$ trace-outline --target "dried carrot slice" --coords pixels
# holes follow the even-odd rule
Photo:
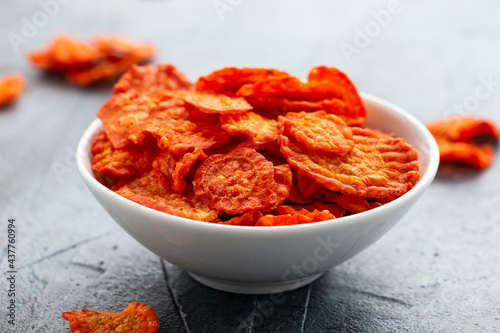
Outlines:
[[[29,54],[28,57],[30,61],[34,66],[46,71],[64,72],[69,69],[80,68],[88,68],[104,59],[105,54],[95,46],[91,44],[70,36],[61,34],[54,37],[49,46],[46,50],[34,51]]]
[[[303,144],[308,149],[314,151],[320,151],[339,155],[343,155],[351,151],[354,146],[353,135],[351,129],[345,124],[341,118],[332,114],[328,114],[324,111],[310,112],[302,112],[296,113],[291,111],[285,115],[278,118],[280,126],[285,128],[285,130],[299,142]]]
[[[322,185],[311,179],[307,177],[301,175],[297,173],[296,176],[298,188],[300,192],[303,196],[304,198],[308,198],[309,197],[318,191],[324,188],[323,185]]]
[[[145,96],[140,96],[133,93],[114,94],[100,109],[96,114],[101,120],[105,129],[106,133],[114,148],[119,149],[131,144],[128,138],[131,128],[143,119],[147,118],[152,111],[158,106],[158,100],[152,99]],[[183,101],[173,101],[168,109],[174,108],[184,110]]]
[[[172,185],[172,190],[176,193],[183,193],[187,185],[183,178],[191,169],[191,168],[198,159],[205,160],[207,156],[200,147],[196,147],[193,152],[187,153],[182,156],[166,153],[162,153],[157,156],[153,163],[153,168],[158,169],[165,175]]]
[[[25,83],[24,77],[20,74],[10,74],[0,78],[0,107],[7,105],[15,101],[21,94],[24,91]]]
[[[271,187],[271,194],[268,205],[264,210],[269,211],[277,207],[283,203],[288,197],[290,192],[290,188],[292,184],[292,172],[290,166],[285,164],[283,165],[274,166],[274,183]]]
[[[81,311],[75,310],[68,312],[63,312],[62,317],[69,321],[69,327],[73,333],[104,333],[123,332],[146,333],[156,333],[161,326],[153,308],[147,305],[136,302],[131,302],[121,313],[116,313],[108,311],[101,311],[82,309]]]
[[[160,170],[153,169],[133,179],[123,178],[112,188],[113,191],[130,200],[150,208],[173,215],[190,219],[202,221],[211,221],[217,218],[218,212],[209,208],[200,198],[195,196],[191,191],[186,191],[182,194],[174,193],[167,179]]]
[[[228,142],[230,139],[228,135],[220,129],[220,125],[201,122],[200,123],[185,119],[182,109],[176,110],[175,101],[172,107],[168,107],[164,109],[156,109],[130,129],[128,138],[133,142],[137,144],[141,144],[146,140],[148,136],[152,136],[157,139],[158,145],[164,152],[181,155],[192,149],[198,147],[204,149],[221,146]]]
[[[191,91],[167,91],[165,95],[181,99],[193,106],[202,112],[207,113],[230,114],[246,112],[252,109],[251,105],[247,103],[245,99],[238,97],[231,97],[221,94],[214,94]]]
[[[321,211],[315,210],[311,212],[304,209],[293,214],[279,215],[265,215],[259,219],[255,225],[258,226],[275,226],[292,225],[310,223],[328,220],[335,219],[335,216],[326,210]]]
[[[248,226],[254,226],[257,222],[263,215],[261,212],[257,211],[248,211],[242,214],[243,215],[233,217],[230,219],[226,221],[221,221],[217,223],[221,224],[231,225]]]
[[[367,111],[356,88],[346,74],[333,67],[319,66],[311,69],[311,70],[308,76],[308,83],[314,87],[320,87],[323,89],[333,90],[335,97],[341,100],[346,104],[346,108],[339,115],[353,120],[350,124],[362,125],[366,117]]]
[[[276,69],[256,68],[246,68],[227,67],[217,70],[205,76],[200,77],[196,83],[196,89],[200,91],[221,94],[225,94],[229,96],[235,96],[236,91],[242,86],[246,84],[251,84],[270,77],[280,77],[289,76],[289,74]]]
[[[378,132],[366,129],[352,127],[355,145],[351,152],[340,157],[335,154],[309,151],[303,145],[296,141],[284,130],[280,137],[281,151],[292,167],[296,168],[300,174],[312,179],[333,191],[337,191],[343,194],[361,197],[383,198],[388,197],[396,198],[402,195],[412,188],[419,179],[417,151],[402,138],[394,138],[388,135],[383,136]]]
[[[269,204],[272,193],[272,188],[275,184],[274,177],[275,172],[272,163],[268,161],[260,154],[253,149],[249,148],[238,148],[225,155],[219,154],[213,155],[207,158],[199,168],[196,173],[193,182],[194,190],[196,195],[201,196],[206,204],[213,209],[231,214],[240,214],[246,211],[265,209]]]
[[[440,162],[461,162],[472,166],[478,169],[483,169],[487,168],[492,164],[495,153],[492,146],[488,144],[479,144],[474,142],[475,137],[480,136],[488,136],[498,139],[500,136],[500,129],[492,122],[474,117],[470,115],[464,115],[462,116],[452,117],[436,121],[426,125],[436,140],[440,153]]]
[[[276,120],[263,117],[256,113],[250,111],[245,113],[235,114],[220,115],[221,126],[228,134],[232,136],[240,134],[246,135],[254,144],[259,145],[267,144],[277,140],[279,135],[278,123]]]
[[[114,179],[125,176],[138,175],[152,168],[152,165],[155,158],[161,151],[156,145],[147,145],[143,146],[131,145],[125,147],[121,149],[114,149],[105,132],[101,131],[94,136],[91,152],[93,156],[91,162],[93,170]]]
[[[124,92],[134,92],[138,94],[157,95],[170,90],[192,90],[194,86],[182,72],[178,71],[176,67],[170,64],[160,64],[156,65],[146,65],[140,66],[136,65],[132,65],[128,71],[122,75],[118,82],[114,85],[113,93],[116,94]]]

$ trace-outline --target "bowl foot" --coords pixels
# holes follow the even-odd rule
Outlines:
[[[215,289],[227,292],[243,294],[264,294],[279,293],[296,289],[311,283],[323,275],[323,272],[300,279],[276,282],[267,282],[258,283],[260,282],[250,283],[226,281],[200,275],[194,273],[188,272],[191,277],[202,284]]]

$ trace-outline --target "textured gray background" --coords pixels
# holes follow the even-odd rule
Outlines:
[[[234,295],[209,289],[193,281],[187,274],[147,251],[117,226],[86,189],[77,172],[74,158],[76,144],[102,103],[111,95],[111,83],[84,89],[69,86],[62,78],[44,75],[31,68],[25,59],[26,52],[46,45],[53,34],[63,31],[87,39],[95,32],[114,32],[155,43],[159,49],[155,62],[173,62],[192,79],[228,65],[277,67],[304,78],[312,66],[324,64],[338,67],[348,73],[359,89],[397,103],[422,121],[456,113],[462,108],[500,123],[500,19],[500,3],[492,0],[464,1],[307,1],[221,0],[214,1],[148,0],[68,1],[52,11],[54,15],[16,48],[9,40],[9,34],[22,35],[24,23],[43,9],[37,1],[1,0],[0,5],[0,75],[18,70],[27,76],[27,90],[17,104],[0,110],[0,332],[69,332],[67,322],[59,316],[64,311],[85,308],[120,311],[132,300],[153,305],[161,321],[161,332],[500,332],[500,274],[499,159],[484,173],[458,166],[441,167],[436,179],[420,201],[389,234],[359,256],[335,268],[314,284],[278,297]],[[8,217],[17,219],[17,326],[9,327],[6,321],[6,233]],[[396,3],[398,11],[361,46],[357,29],[376,28],[374,15]],[[357,53],[347,58],[340,47],[358,42]],[[490,89],[488,97],[476,98],[478,86],[482,93]],[[489,79],[493,84],[488,88],[481,82]]]

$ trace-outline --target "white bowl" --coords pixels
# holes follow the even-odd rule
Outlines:
[[[294,289],[310,283],[318,278],[327,270],[355,256],[379,239],[402,218],[421,196],[434,178],[439,162],[438,148],[432,136],[423,124],[397,106],[367,94],[361,94],[368,112],[367,127],[380,129],[388,133],[394,133],[404,138],[418,150],[421,178],[414,188],[401,197],[387,204],[369,211],[333,220],[301,225],[266,227],[252,227],[223,225],[197,221],[170,215],[145,207],[122,197],[104,186],[95,179],[92,170],[90,148],[94,134],[103,128],[99,119],[95,120],[86,131],[78,145],[77,164],[83,180],[99,202],[123,229],[152,252],[187,271],[194,279],[208,286],[224,291],[249,294],[276,293]]]

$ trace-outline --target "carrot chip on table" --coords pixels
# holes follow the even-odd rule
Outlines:
[[[484,143],[475,143],[474,138],[481,136],[486,136],[498,139],[500,136],[500,129],[492,122],[474,117],[470,115],[463,115],[443,119],[427,124],[428,128],[438,144],[441,162],[459,162],[467,164],[479,169],[485,169],[489,167],[493,161],[495,153],[493,148],[490,144]]]
[[[273,226],[309,223],[334,219],[375,208],[395,199],[410,190],[419,179],[417,151],[404,140],[379,131],[361,127],[366,119],[366,110],[356,89],[346,75],[335,68],[322,66],[311,69],[307,83],[276,69],[231,67],[220,69],[200,78],[193,84],[171,64],[141,66],[133,65],[114,86],[113,95],[98,111],[105,130],[96,134],[92,150],[94,170],[118,182],[111,189],[123,197],[158,211],[199,221],[238,226]]]
[[[136,42],[121,36],[107,35],[100,35],[90,42],[85,41],[66,35],[61,34],[54,37],[48,47],[44,50],[32,51],[28,56],[29,61],[36,67],[42,70],[50,72],[56,72],[65,74],[68,80],[73,83],[80,86],[86,86],[96,82],[112,79],[126,72],[133,64],[142,63],[152,59],[155,53],[153,46],[148,43],[142,43]]]
[[[0,107],[7,105],[14,102],[21,94],[24,91],[25,83],[24,77],[20,74],[11,74],[0,77]]]
[[[161,326],[153,308],[147,305],[136,302],[132,302],[121,312],[117,313],[106,311],[100,311],[83,309],[80,311],[76,310],[62,313],[62,317],[69,321],[69,327],[73,333],[106,333],[123,332],[146,333],[156,333]]]

